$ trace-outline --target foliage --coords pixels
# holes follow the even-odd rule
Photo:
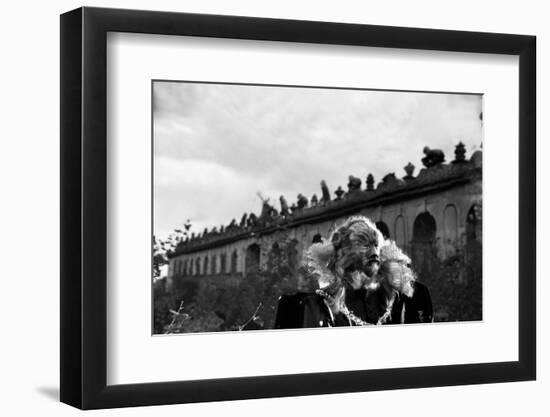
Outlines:
[[[283,294],[305,289],[299,265],[299,261],[295,241],[285,239],[278,247],[266,253],[267,261],[262,269],[254,272],[248,272],[245,278],[234,276],[222,277],[201,277],[201,282],[192,289],[191,286],[175,285],[172,292],[176,294],[170,302],[172,303],[170,317],[163,315],[159,318],[159,322],[164,322],[162,329],[155,327],[155,332],[183,333],[194,332],[267,329],[273,327],[275,319],[278,299]],[[161,304],[170,297],[166,294],[158,300]]]
[[[317,282],[303,278],[307,275],[300,269],[296,242],[286,238],[278,247],[263,254],[266,261],[262,269],[254,272],[248,271],[245,278],[240,273],[209,277],[188,277],[174,282],[171,287],[166,285],[166,279],[159,280],[155,285],[154,333],[179,333],[266,329],[273,328],[276,315],[278,300],[281,295],[313,290]],[[482,257],[481,242],[470,239],[468,243],[455,248],[454,255],[441,259],[433,243],[412,250],[413,266],[421,282],[428,286],[432,298],[435,321],[465,321],[482,319]]]
[[[153,280],[159,279],[161,276],[161,266],[168,264],[168,255],[175,250],[178,245],[188,237],[191,227],[191,223],[188,218],[181,229],[175,229],[167,238],[163,240],[153,236]]]
[[[436,247],[431,248],[430,262],[418,262],[416,269],[420,281],[428,286],[432,298],[435,321],[469,321],[482,319],[482,248],[481,243],[473,239],[460,248],[455,248],[455,254],[442,260],[438,259]],[[413,266],[415,264],[413,255]]]

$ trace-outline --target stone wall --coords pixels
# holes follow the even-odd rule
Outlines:
[[[234,219],[229,225],[208,231],[182,242],[170,257],[169,270],[169,281],[189,278],[230,279],[237,281],[246,277],[247,272],[264,267],[267,261],[267,254],[280,242],[294,239],[299,257],[313,241],[328,237],[333,229],[348,217],[354,215],[365,215],[375,222],[381,231],[392,239],[410,255],[419,268],[429,257],[441,259],[451,258],[464,248],[469,237],[481,242],[482,172],[482,152],[477,151],[466,161],[463,144],[458,144],[455,153],[455,160],[447,164],[442,162],[438,154],[425,148],[424,167],[415,178],[413,165],[409,163],[405,168],[406,175],[399,180],[393,173],[385,176],[375,189],[373,176],[367,177],[365,189],[361,189],[361,180],[351,175],[347,193],[339,187],[334,193],[335,199],[328,196],[328,187],[323,183],[321,200],[314,195],[309,202],[303,195],[298,195],[298,201],[289,208],[282,197],[280,212],[265,201],[260,215],[244,215],[239,226]]]

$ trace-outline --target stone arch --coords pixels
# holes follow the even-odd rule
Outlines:
[[[393,236],[396,243],[400,248],[404,249],[407,247],[406,228],[405,220],[403,216],[399,214],[394,222],[394,232]]]
[[[237,273],[238,257],[237,251],[235,250],[234,250],[231,257],[231,273]]]
[[[456,252],[456,248],[458,243],[458,214],[456,206],[453,204],[448,204],[445,208],[443,214],[443,245],[448,256]]]
[[[267,257],[267,268],[270,269],[275,268],[279,263],[281,259],[281,248],[278,242],[274,242],[272,245]]]
[[[249,245],[246,250],[245,259],[245,274],[257,272],[260,268],[260,246],[256,243],[252,243],[254,244]]]
[[[322,238],[321,234],[318,233],[314,235],[312,239],[312,244],[317,243],[321,243],[323,239]]]
[[[198,256],[195,260],[195,271],[194,275],[198,276],[199,275],[201,274],[201,270],[200,259]]]
[[[481,242],[482,238],[482,212],[481,205],[477,204],[473,204],[470,208],[467,215],[466,220],[466,239],[467,243],[472,241],[476,241]]]
[[[473,204],[468,211],[466,218],[466,234],[465,259],[467,267],[466,271],[466,275],[470,285],[480,285],[482,280],[482,266],[483,262],[482,243],[482,208],[481,204]],[[479,300],[479,305],[481,305],[481,300]]]
[[[208,255],[205,255],[203,259],[203,267],[202,274],[204,275],[208,275],[209,261]]]
[[[281,256],[281,250],[280,246],[278,242],[274,242],[271,248],[271,252],[273,257],[278,258]]]
[[[418,214],[413,225],[413,232],[411,252],[412,256],[413,266],[417,272],[421,280],[429,282],[431,278],[437,271],[438,266],[438,261],[436,243],[436,235],[437,227],[435,219],[428,211]]]
[[[377,223],[376,221],[376,226],[378,229],[386,239],[390,238],[390,232],[388,227],[386,223],[382,221],[378,221]]]
[[[291,239],[287,247],[287,252],[289,267],[294,270],[298,267],[299,257],[299,241],[296,239]]]
[[[225,252],[220,254],[220,274],[224,274],[228,272],[227,269],[227,255]]]
[[[436,232],[436,222],[434,217],[427,211],[419,214],[416,218],[414,222],[413,229],[413,241],[420,242],[432,242],[435,240]]]

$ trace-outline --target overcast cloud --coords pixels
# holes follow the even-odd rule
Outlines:
[[[233,218],[239,220],[244,212],[259,214],[261,203],[256,193],[260,192],[279,208],[279,195],[284,194],[291,205],[299,192],[310,198],[314,194],[320,195],[320,180],[325,179],[332,193],[340,184],[345,190],[349,174],[361,177],[364,183],[367,173],[372,173],[377,183],[386,173],[393,172],[400,177],[405,175],[403,168],[410,160],[416,167],[415,175],[421,167],[422,150],[425,145],[444,150],[448,162],[454,158],[454,145],[460,141],[466,144],[468,156],[482,144],[482,124],[479,117],[482,107],[482,96],[371,91],[162,82],[154,82],[154,220],[155,235],[163,237],[188,219],[192,222],[194,232],[228,223]]]

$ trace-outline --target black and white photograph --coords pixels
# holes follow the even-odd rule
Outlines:
[[[482,226],[483,94],[471,93],[403,91],[272,85],[257,85],[171,80],[152,80],[153,211],[152,293],[153,334],[164,334],[419,324],[483,321]]]
[[[541,109],[550,103],[550,27],[544,1],[500,2],[465,1],[449,4],[434,0],[376,2],[213,0],[103,0],[47,2],[5,2],[1,29],[3,52],[2,228],[3,280],[2,398],[0,415],[72,417],[90,409],[94,417],[125,416],[338,417],[343,413],[415,417],[544,416],[550,384],[550,326],[549,279],[543,277],[550,248],[550,170],[550,123]]]

